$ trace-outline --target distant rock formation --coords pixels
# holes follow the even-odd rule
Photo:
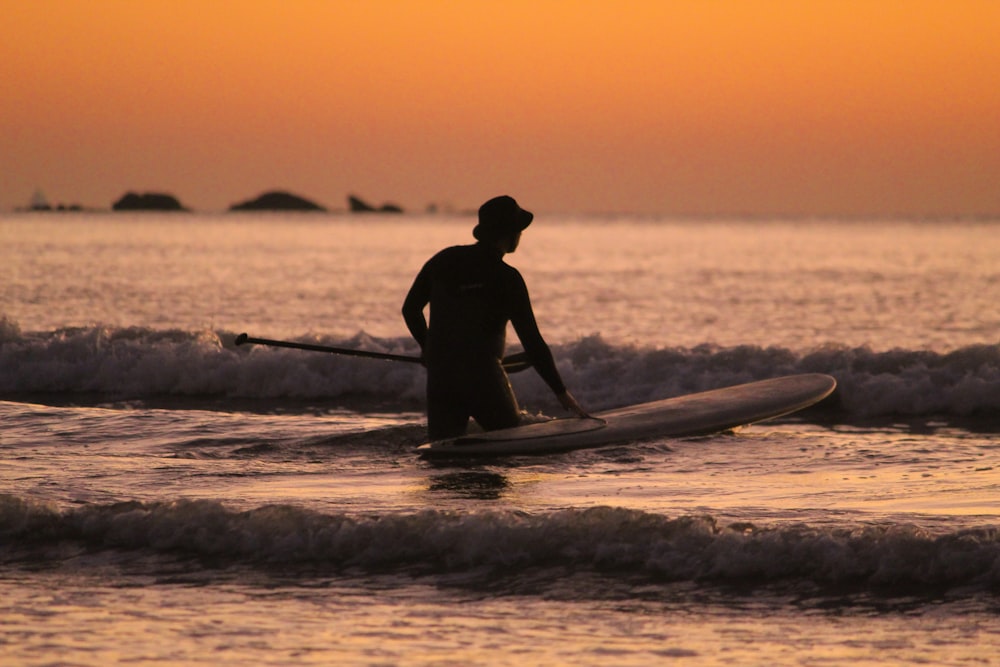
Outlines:
[[[36,190],[33,195],[28,206],[23,208],[16,208],[15,210],[21,212],[79,212],[84,210],[83,206],[79,204],[68,204],[60,203],[56,205],[52,205],[41,190]]]
[[[402,213],[403,209],[397,205],[389,203],[383,204],[381,207],[377,208],[369,204],[358,197],[353,195],[349,195],[348,200],[349,208],[352,213]]]
[[[156,211],[186,211],[177,198],[172,195],[160,193],[141,193],[128,192],[112,204],[112,210],[119,211],[151,210]]]
[[[44,193],[40,190],[36,190],[31,199],[28,210],[35,211],[48,211],[52,210],[52,207]]]
[[[269,191],[256,198],[230,206],[229,211],[326,211],[325,208],[311,201],[293,194],[281,191]]]

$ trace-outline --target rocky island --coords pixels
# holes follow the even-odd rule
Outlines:
[[[229,207],[229,211],[316,211],[325,212],[325,208],[309,200],[287,192],[279,191],[271,191],[263,194],[254,199],[235,204]]]
[[[384,204],[377,208],[371,205],[354,195],[349,195],[348,200],[349,208],[352,213],[402,213],[403,209],[397,205],[389,203]]]
[[[172,195],[161,193],[137,193],[129,191],[112,204],[112,210],[117,211],[187,211],[188,209],[181,205],[178,199]]]

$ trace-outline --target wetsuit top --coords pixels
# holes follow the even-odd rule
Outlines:
[[[548,346],[539,332],[524,280],[517,270],[504,262],[502,253],[483,244],[450,247],[441,251],[427,262],[416,277],[403,305],[403,314],[410,332],[421,346],[429,369],[456,364],[470,364],[480,360],[495,360],[503,357],[507,321],[511,322],[528,356],[541,377],[556,394],[562,393],[565,388]],[[424,320],[423,307],[430,303],[430,325]]]

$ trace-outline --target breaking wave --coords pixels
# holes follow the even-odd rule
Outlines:
[[[375,397],[384,404],[422,401],[424,374],[420,365],[249,345],[236,347],[234,332],[161,330],[137,327],[115,328],[99,327],[75,328],[39,333],[22,333],[15,323],[3,318],[0,322],[0,395],[11,397],[32,394],[98,394],[121,398],[214,396],[231,398],[332,400],[361,396]],[[596,335],[553,348],[565,381],[590,408],[600,410],[782,375],[820,372],[836,377],[838,391],[821,406],[851,419],[898,415],[918,417],[1000,416],[1000,344],[972,345],[949,352],[897,349],[879,352],[866,347],[826,346],[804,353],[776,347],[702,345],[690,348],[647,348],[611,345]],[[407,355],[417,354],[410,339],[379,339],[361,333],[348,340],[302,337],[301,342]],[[511,376],[519,397],[526,406],[547,396],[547,389],[532,371]]]
[[[743,585],[799,584],[871,588],[960,588],[967,592],[994,592],[1000,581],[1000,530],[992,526],[934,535],[916,526],[898,525],[831,528],[802,525],[762,528],[747,524],[722,525],[713,516],[668,517],[636,510],[608,507],[572,509],[537,515],[511,511],[462,513],[428,510],[403,515],[365,516],[320,513],[286,505],[270,505],[247,511],[234,511],[213,500],[93,505],[64,510],[11,496],[0,496],[0,557],[4,562],[75,563],[80,553],[133,552],[206,559],[215,567],[235,565],[264,568],[280,566],[284,572],[318,569],[341,572],[466,575],[484,583],[498,574],[541,570],[571,574],[588,572],[612,579],[657,582],[736,583]]]

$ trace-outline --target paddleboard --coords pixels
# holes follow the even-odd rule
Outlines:
[[[416,451],[424,458],[455,458],[547,454],[662,437],[685,437],[713,433],[786,415],[815,404],[833,392],[837,384],[833,377],[823,374],[802,374],[776,378],[619,408],[595,414],[591,419],[561,419],[475,434],[420,445]]]

